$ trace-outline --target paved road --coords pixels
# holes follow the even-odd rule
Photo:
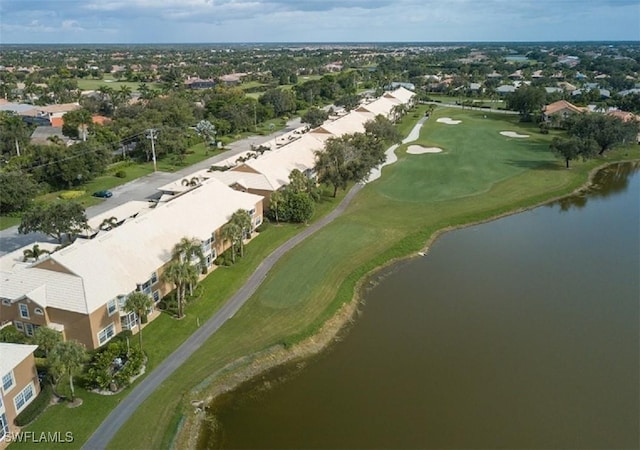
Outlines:
[[[212,157],[193,165],[172,173],[162,172],[153,173],[112,189],[113,196],[97,205],[87,208],[86,214],[88,218],[101,214],[115,207],[133,200],[146,200],[158,197],[158,188],[175,180],[180,179],[196,171],[208,168],[213,164],[240,153],[250,150],[252,145],[259,145],[301,126],[300,118],[295,118],[287,122],[286,128],[264,136],[252,136],[232,143],[227,146],[228,150],[221,154]],[[50,237],[40,233],[31,233],[23,236],[18,233],[18,227],[14,226],[0,231],[0,256],[22,247],[39,241],[46,242],[56,242]]]
[[[151,395],[159,386],[165,380],[197,350],[229,319],[236,313],[253,294],[265,278],[272,267],[285,253],[341,215],[356,194],[362,189],[363,185],[357,184],[348,193],[336,209],[289,240],[275,250],[265,259],[242,287],[220,310],[193,334],[175,351],[169,356],[124,398],[96,430],[82,448],[87,449],[104,449],[121,427],[130,417],[141,403]]]

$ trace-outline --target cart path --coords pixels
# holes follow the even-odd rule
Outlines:
[[[301,242],[331,222],[343,213],[356,194],[362,189],[363,185],[359,183],[352,187],[345,197],[333,211],[287,241],[265,258],[241,288],[221,307],[219,311],[199,328],[177,349],[171,354],[130,392],[111,412],[83,446],[83,449],[104,449],[122,426],[136,410],[138,406],[148,398],[160,385],[164,381],[196,351],[229,319],[235,314],[254,293],[266,277],[267,273],[282,256]]]

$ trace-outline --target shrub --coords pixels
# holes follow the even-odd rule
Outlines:
[[[66,191],[62,192],[59,196],[61,199],[68,200],[74,199],[79,197],[85,194],[87,192],[83,190],[69,190],[71,191]]]
[[[264,231],[269,228],[270,224],[269,218],[263,217],[263,222],[256,228],[256,232],[260,233]]]
[[[125,170],[118,170],[115,174],[116,177],[121,178],[126,178],[127,174]]]
[[[127,348],[126,342],[122,341],[113,342],[113,340],[97,353],[94,356],[85,377],[85,382],[89,388],[109,389],[113,383],[118,388],[127,387],[130,383],[130,378],[138,374],[144,362],[144,356],[140,349],[133,347]],[[119,367],[114,366],[114,361],[118,358],[122,359],[123,365]]]
[[[37,397],[17,416],[14,421],[15,425],[22,427],[30,423],[38,417],[46,408],[50,402],[52,394],[52,386],[46,382],[41,384],[41,390]]]

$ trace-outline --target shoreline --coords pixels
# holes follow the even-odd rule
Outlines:
[[[640,163],[640,158],[605,162],[590,170],[584,183],[566,194],[554,196],[527,206],[507,211],[479,220],[445,227],[434,231],[424,243],[419,252],[412,252],[400,257],[394,257],[368,271],[356,281],[351,299],[343,303],[320,327],[315,333],[288,348],[280,344],[270,347],[263,351],[237,359],[216,372],[190,391],[190,398],[203,391],[204,399],[191,401],[191,405],[196,408],[195,414],[190,414],[181,422],[174,436],[174,446],[197,449],[199,439],[207,418],[206,408],[222,396],[235,390],[241,386],[281,366],[298,361],[302,361],[317,355],[339,339],[339,334],[348,325],[354,323],[358,308],[362,301],[363,286],[387,268],[400,262],[427,254],[429,248],[436,240],[447,232],[494,221],[506,217],[528,211],[564,198],[576,195],[592,186],[595,175],[602,170],[612,165],[627,163]]]

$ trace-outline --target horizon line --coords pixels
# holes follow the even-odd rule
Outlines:
[[[207,41],[143,42],[61,42],[56,43],[46,42],[8,42],[0,43],[0,49],[5,46],[20,46],[37,45],[50,46],[63,45],[67,46],[72,45],[297,45],[307,44],[315,45],[338,44],[378,45],[385,44],[445,44],[449,45],[456,44],[538,44],[561,43],[631,43],[640,44],[640,40],[626,39],[597,39],[593,40],[456,40],[434,41],[410,41],[406,40],[388,41],[373,41],[369,40],[359,41],[211,41]]]

